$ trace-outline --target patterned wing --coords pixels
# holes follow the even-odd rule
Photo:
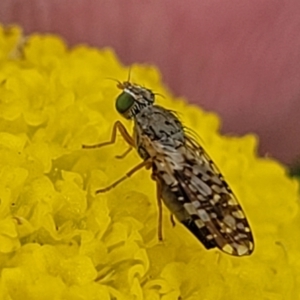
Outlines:
[[[250,227],[241,207],[232,191],[211,159],[205,152],[203,148],[190,138],[186,136],[185,155],[185,162],[183,170],[175,170],[175,177],[178,181],[181,190],[185,196],[183,201],[183,205],[188,213],[193,216],[195,225],[201,230],[207,230],[206,240],[213,242],[223,251],[229,254],[239,256],[247,255],[251,254],[254,248],[253,238]]]
[[[220,172],[201,146],[196,143],[193,139],[186,137],[186,143],[176,150],[177,154],[181,152],[181,159],[176,161],[175,157],[170,157],[166,156],[164,169],[169,171],[169,176],[172,172],[173,182],[166,173],[162,174],[162,168],[158,174],[158,178],[162,183],[162,197],[166,205],[177,218],[200,240],[207,249],[217,247],[228,254],[237,256],[250,255],[254,248],[254,244],[251,230],[243,211],[235,196],[223,178]]]

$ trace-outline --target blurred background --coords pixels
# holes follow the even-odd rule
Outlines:
[[[132,1],[115,0],[0,0],[0,22],[4,24],[17,24],[23,27],[26,35],[34,32],[59,34],[71,45],[82,43],[97,47],[113,47],[124,64],[138,63],[149,63],[157,65],[162,72],[163,80],[177,96],[184,96],[190,103],[196,103],[205,109],[217,112],[222,117],[222,133],[236,134],[255,133],[260,137],[260,154],[271,156],[288,165],[294,165],[300,154],[300,17],[300,0],[226,0],[172,0]]]

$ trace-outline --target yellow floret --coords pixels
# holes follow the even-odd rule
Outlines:
[[[82,45],[69,50],[60,37],[45,35],[32,35],[24,40],[18,27],[0,28],[0,275],[0,299],[18,300],[49,299],[81,300],[86,299],[150,300],[247,299],[298,299],[300,294],[300,229],[298,182],[288,177],[285,168],[273,159],[257,157],[256,150],[258,141],[254,135],[239,137],[219,135],[219,117],[187,103],[184,99],[177,99],[162,85],[159,72],[155,67],[143,65],[122,66],[111,49],[97,50]],[[179,112],[183,123],[201,136],[200,142],[213,159],[236,194],[250,222],[255,238],[255,251],[251,256],[239,258],[226,255],[217,250],[208,251],[181,225],[172,226],[166,208],[164,212],[164,242],[157,241],[157,214],[155,185],[146,169],[141,171],[111,191],[95,196],[94,192],[122,176],[130,169],[141,161],[137,154],[132,152],[124,159],[115,159],[127,149],[125,141],[118,137],[115,145],[93,150],[81,149],[81,144],[92,144],[109,140],[114,122],[120,118],[114,108],[114,100],[120,92],[110,78],[122,81],[127,79],[130,68],[132,81],[150,88],[165,97],[156,96],[158,104]],[[123,121],[130,131],[133,124]]]

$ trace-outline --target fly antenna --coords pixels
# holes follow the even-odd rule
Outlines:
[[[127,82],[130,82],[131,76],[131,74],[132,66],[129,67],[128,75]]]
[[[153,92],[155,93],[152,93],[156,96],[160,96],[165,99],[166,97],[162,94]]]
[[[118,80],[114,78],[109,77],[105,77],[105,79],[111,80],[117,82],[117,86],[119,89],[123,89],[123,83]]]

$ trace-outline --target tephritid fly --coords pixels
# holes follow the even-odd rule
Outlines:
[[[250,227],[238,201],[216,166],[204,150],[193,138],[188,135],[181,122],[173,112],[162,107],[154,104],[155,96],[151,90],[126,81],[116,86],[124,91],[116,98],[116,110],[127,119],[132,119],[134,123],[133,138],[121,122],[117,121],[114,125],[110,141],[94,145],[83,145],[83,148],[97,148],[115,143],[117,131],[118,130],[130,147],[123,155],[124,157],[133,147],[137,150],[143,161],[131,170],[124,176],[106,188],[96,191],[96,193],[106,192],[142,168],[152,169],[152,179],[157,183],[157,195],[159,214],[158,237],[162,240],[162,200],[175,218],[194,234],[207,249],[218,248],[228,254],[238,256],[250,255],[255,247]]]

